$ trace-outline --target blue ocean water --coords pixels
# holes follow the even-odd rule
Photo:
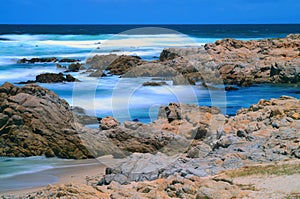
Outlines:
[[[57,69],[54,63],[17,64],[18,60],[22,58],[44,57],[73,58],[84,61],[95,54],[106,54],[111,53],[137,55],[147,60],[156,60],[163,48],[174,47],[198,46],[224,38],[235,38],[245,40],[267,38],[280,38],[292,33],[300,33],[300,24],[292,25],[159,25],[35,25],[0,25],[0,84],[7,82],[15,83],[21,81],[34,80],[36,75],[47,72],[63,72],[63,69]],[[142,83],[152,78],[137,78],[131,79],[114,76],[99,79],[87,77],[87,74],[71,73],[82,81],[77,83],[40,84],[57,93],[61,97],[67,100],[71,105],[84,107],[88,114],[100,117],[112,115],[121,121],[137,119],[142,122],[149,122],[156,119],[158,110],[161,105],[166,105],[170,102],[190,103],[208,106],[212,105],[220,107],[225,114],[233,115],[239,108],[248,107],[262,99],[278,98],[282,95],[289,95],[300,99],[300,90],[299,85],[256,85],[246,88],[241,88],[237,91],[232,92],[216,91],[208,91],[199,85],[193,86],[174,86],[169,82],[169,86],[159,87],[141,87]],[[53,162],[49,162],[42,158],[32,159],[7,159],[0,159],[0,180],[26,172],[35,172],[53,167]],[[29,166],[21,167],[22,163]]]
[[[283,37],[291,33],[300,33],[300,25],[292,25],[163,25],[157,26],[145,25],[0,25],[0,85],[6,81],[14,83],[34,79],[36,75],[47,72],[63,72],[63,69],[57,69],[54,63],[17,64],[18,60],[22,58],[44,57],[75,58],[84,61],[95,54],[106,54],[111,53],[137,55],[147,60],[156,60],[163,48],[176,47],[197,46],[220,39],[231,37],[244,40],[274,37],[276,38]],[[155,88],[141,87],[142,82],[152,80],[143,78],[131,79],[121,79],[117,77],[110,77],[99,79],[89,78],[84,74],[75,73],[78,79],[82,80],[82,83],[54,84],[41,84],[54,91],[64,98],[72,105],[85,107],[88,113],[102,117],[109,115],[113,115],[121,121],[133,119],[138,119],[143,122],[155,120],[159,106],[167,104],[172,101],[179,101],[185,103],[197,103],[201,105],[218,105],[225,114],[234,114],[239,108],[248,106],[263,98],[279,97],[281,95],[291,95],[299,98],[299,87],[288,85],[277,86],[267,85],[261,85],[257,87],[243,88],[236,92],[223,93],[219,91],[209,92],[199,86],[184,88],[174,86]]]

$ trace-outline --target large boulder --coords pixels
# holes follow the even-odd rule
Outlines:
[[[120,75],[124,74],[130,70],[131,69],[135,67],[144,63],[146,63],[140,57],[136,56],[131,56],[123,55],[121,56],[120,56],[111,63],[110,63],[106,69],[109,70],[110,70],[110,74],[116,75]]]
[[[119,57],[118,55],[114,54],[110,54],[106,55],[96,55],[92,57],[87,59],[86,64],[90,69],[106,70],[107,67],[115,60]]]
[[[0,156],[20,157],[35,156],[39,156],[44,155],[48,157],[73,158],[78,159],[92,157],[89,151],[84,147],[82,142],[77,133],[74,123],[73,113],[65,100],[61,99],[53,92],[36,85],[27,85],[22,88],[13,85],[9,83],[5,83],[0,88]]]

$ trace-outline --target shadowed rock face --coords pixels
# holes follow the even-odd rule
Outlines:
[[[44,155],[48,157],[52,157],[55,156],[63,158],[87,158],[91,157],[90,153],[86,150],[78,136],[74,124],[73,112],[69,108],[67,101],[61,99],[54,93],[36,85],[27,85],[22,88],[16,87],[10,83],[6,83],[0,87],[0,156],[22,157],[27,156],[37,156]]]
[[[117,75],[121,75],[125,73],[130,70],[130,69],[142,64],[143,63],[145,63],[145,61],[141,60],[141,58],[137,56],[129,56],[124,55],[120,56],[111,63],[108,65],[107,70],[110,70],[110,74]]]

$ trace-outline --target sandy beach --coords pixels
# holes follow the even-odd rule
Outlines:
[[[33,192],[39,190],[44,187],[50,184],[53,185],[57,185],[69,183],[78,184],[86,184],[90,183],[89,179],[93,176],[93,177],[100,176],[104,175],[105,170],[105,166],[96,160],[79,160],[73,162],[71,166],[66,166],[64,167],[51,169],[35,173],[29,174],[19,175],[3,180],[1,180],[0,184],[1,190],[4,187],[8,189],[5,191],[0,191],[0,195],[12,195],[21,196],[27,193]],[[14,184],[9,183],[14,181]]]

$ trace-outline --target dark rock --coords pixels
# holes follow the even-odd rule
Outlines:
[[[243,130],[238,130],[237,132],[237,136],[240,137],[248,137],[248,134]]]
[[[235,91],[240,90],[238,88],[231,86],[226,86],[225,89],[225,91]]]
[[[67,58],[62,58],[64,59],[60,59],[59,62],[63,62],[67,63],[72,62],[79,62],[80,60],[73,59]]]
[[[136,56],[129,56],[123,55],[115,59],[111,64],[110,62],[109,66],[105,69],[110,70],[110,74],[115,75],[120,75],[124,74],[130,70],[131,69],[135,67],[144,63],[146,62],[142,61],[140,57]]]
[[[181,110],[179,105],[174,103],[170,103],[169,106],[165,107],[165,111],[164,109],[167,118],[169,122],[172,122],[174,120],[181,120],[182,116],[181,118]]]
[[[17,63],[21,64],[24,63],[31,63],[31,64],[39,62],[43,63],[44,62],[56,62],[59,60],[55,57],[50,57],[52,58],[37,58],[25,59],[27,58],[20,59]]]
[[[67,74],[65,80],[65,81],[70,82],[81,82],[79,80],[75,78],[71,75],[69,74]]]
[[[68,66],[68,70],[65,72],[78,72],[83,66],[83,64],[79,63],[77,63],[73,64],[75,63],[71,64]]]
[[[160,55],[159,60],[160,58],[160,61],[172,60],[178,57],[180,56],[176,53],[174,52],[169,51],[171,50],[165,49],[164,49]]]
[[[161,82],[163,81],[159,82],[145,82],[141,85],[144,86],[158,86],[169,85],[165,82]]]
[[[61,73],[57,74],[53,73],[44,73],[46,74],[41,74],[36,76],[36,82],[43,83],[53,83],[64,82],[65,80],[65,78],[63,74]]]
[[[70,82],[78,82],[80,81],[72,76],[73,75],[67,74],[65,78],[63,74],[64,73],[57,73],[59,74],[53,73],[46,73],[35,76],[37,77],[35,81],[29,80],[25,82],[20,82],[17,84],[24,84],[41,83],[53,83]]]

